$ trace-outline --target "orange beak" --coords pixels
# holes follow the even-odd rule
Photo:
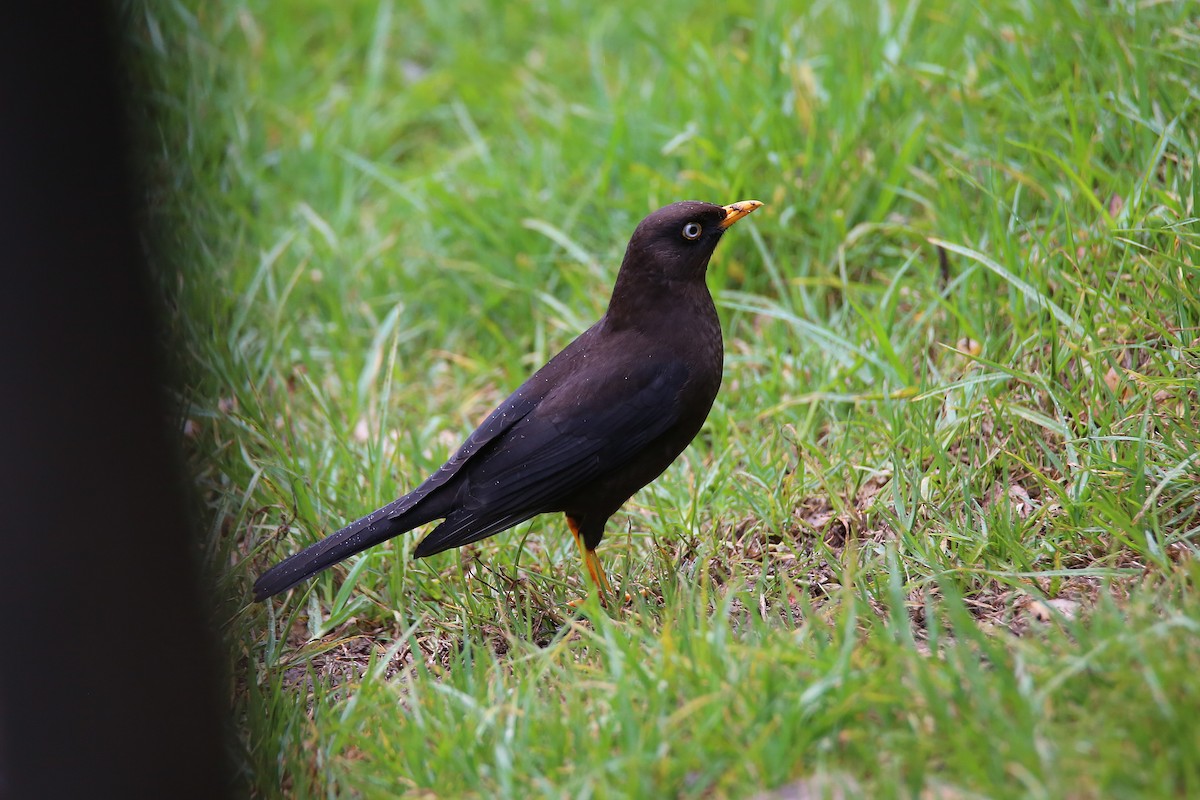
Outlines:
[[[762,202],[755,200],[746,200],[733,203],[723,207],[726,215],[722,222],[719,224],[722,229],[727,229],[739,220],[762,206]]]

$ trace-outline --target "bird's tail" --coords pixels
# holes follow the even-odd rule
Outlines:
[[[353,522],[317,543],[275,565],[257,579],[253,589],[255,601],[260,601],[285,591],[329,567],[372,546],[411,530],[438,517],[423,503],[412,504],[410,498],[406,496]],[[412,507],[396,513],[406,503]]]

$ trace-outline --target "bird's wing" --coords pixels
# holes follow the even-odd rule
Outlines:
[[[477,454],[463,477],[465,482],[453,513],[422,541],[414,555],[420,557],[479,540],[553,508],[558,501],[573,494],[604,473],[620,469],[638,455],[646,445],[671,428],[680,417],[679,395],[691,372],[682,360],[661,359],[645,362],[623,371],[617,368],[601,373],[591,370],[561,384],[536,407]]]
[[[394,519],[409,512],[421,500],[456,476],[464,465],[482,449],[524,418],[536,407],[542,398],[530,381],[520,387],[494,410],[469,436],[456,452],[434,473],[415,489],[384,509],[387,518]]]
[[[461,446],[441,467],[414,490],[376,512],[388,519],[395,519],[411,511],[422,500],[457,476],[465,464],[475,458],[477,454],[523,419],[539,405],[556,384],[553,376],[561,371],[563,364],[570,364],[579,352],[587,349],[594,336],[599,323],[585,331],[520,386],[507,398],[472,432]]]
[[[317,543],[275,565],[255,582],[255,597],[260,600],[283,591],[347,557],[429,521],[446,516],[453,500],[453,494],[447,494],[433,504],[420,504],[435,490],[451,481],[471,458],[525,417],[537,406],[546,392],[537,388],[543,384],[532,380],[522,385],[488,416],[444,465],[413,491],[353,522]]]

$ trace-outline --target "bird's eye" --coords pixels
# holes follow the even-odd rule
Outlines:
[[[695,222],[689,222],[683,227],[682,232],[683,237],[690,240],[694,240],[700,237],[702,230],[702,226]]]

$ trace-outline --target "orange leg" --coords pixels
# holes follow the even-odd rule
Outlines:
[[[593,584],[597,589],[602,607],[607,607],[606,591],[611,592],[612,588],[595,550],[588,548],[583,540],[576,521],[567,515],[567,522],[580,552],[581,557]]]

